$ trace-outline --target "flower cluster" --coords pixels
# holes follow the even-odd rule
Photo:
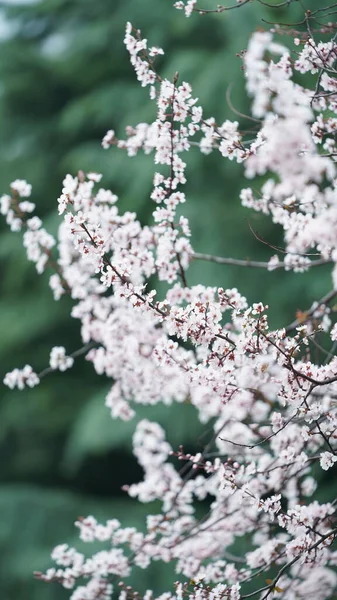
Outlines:
[[[20,200],[31,195],[31,185],[23,180],[17,180],[11,183],[11,195],[4,194],[0,199],[0,212],[6,217],[6,221],[12,231],[19,231],[25,228],[24,239],[24,245],[27,251],[27,255],[28,259],[36,264],[36,269],[39,274],[43,272],[50,258],[51,253],[51,249],[55,244],[55,239],[42,226],[42,221],[36,215],[28,219],[28,215],[33,212],[35,208],[35,204],[26,200]]]
[[[16,387],[21,390],[26,386],[30,387],[34,387],[39,384],[40,380],[37,374],[35,373],[30,365],[25,365],[24,369],[15,369],[11,372],[7,373],[4,379],[4,384],[7,385],[10,389],[14,389]]]
[[[155,169],[150,197],[154,204],[152,223],[142,226],[134,212],[120,213],[116,194],[100,187],[100,173],[66,175],[57,208],[62,219],[57,238],[57,257],[52,256],[54,241],[44,230],[38,217],[25,218],[35,206],[19,199],[30,194],[30,186],[21,180],[11,184],[12,194],[1,198],[1,209],[13,231],[25,226],[24,245],[40,273],[46,264],[55,268],[49,284],[57,301],[66,292],[73,298],[72,317],[79,320],[87,359],[98,373],[112,380],[106,403],[113,418],[132,419],[139,404],[189,402],[202,423],[209,423],[214,435],[196,456],[171,447],[161,426],[145,419],[137,424],[133,439],[134,454],[145,473],[142,481],[123,488],[131,497],[145,503],[158,500],[162,511],[148,515],[144,531],[122,526],[115,518],[101,525],[91,516],[76,521],[82,541],[105,543],[104,549],[88,557],[63,543],[51,555],[57,566],[37,576],[44,581],[55,581],[73,590],[71,600],[108,600],[120,585],[119,600],[138,598],[139,594],[124,583],[134,567],[147,568],[153,561],[173,562],[181,580],[157,600],[240,600],[252,584],[257,596],[299,600],[314,594],[317,599],[327,600],[337,587],[335,501],[328,498],[324,503],[315,498],[317,471],[333,470],[337,459],[337,360],[332,351],[318,346],[315,337],[321,331],[332,344],[337,340],[336,327],[329,304],[337,295],[336,129],[337,117],[336,86],[332,76],[336,61],[336,41],[294,40],[294,50],[276,42],[271,32],[259,32],[252,35],[244,60],[248,94],[252,97],[252,112],[259,125],[255,138],[247,140],[237,121],[218,124],[214,117],[205,118],[189,83],[160,78],[154,62],[164,51],[149,44],[128,22],[124,41],[140,85],[150,87],[150,98],[158,106],[155,122],[127,127],[125,140],[109,129],[101,144],[107,149],[114,145],[134,158],[141,151],[153,155]],[[266,214],[284,229],[285,257],[281,267],[298,273],[321,264],[332,264],[332,289],[288,326],[271,331],[268,320],[268,307],[259,302],[250,306],[237,289],[187,284],[190,261],[198,256],[191,246],[189,220],[180,212],[187,198],[182,190],[188,171],[186,155],[194,144],[204,155],[216,150],[222,158],[242,163],[245,177],[257,182],[241,191],[241,204]],[[39,379],[30,366],[6,374],[5,383],[11,388],[37,385]],[[52,348],[49,367],[63,371],[74,364],[62,346]],[[189,16],[196,8],[196,0],[174,3]],[[149,286],[156,279],[167,283],[161,297]],[[281,266],[277,253],[264,265],[269,271]],[[314,77],[313,87],[299,80],[303,73]],[[173,456],[186,464],[182,471],[176,468]],[[244,550],[238,556],[236,546],[243,539]],[[324,352],[318,361],[312,347]],[[260,587],[259,575],[268,577]],[[143,598],[154,599],[149,589]],[[209,510],[202,510],[208,500]]]
[[[66,355],[65,348],[63,347],[53,347],[50,354],[50,365],[51,369],[56,370],[64,371],[72,367],[74,360],[72,357]]]

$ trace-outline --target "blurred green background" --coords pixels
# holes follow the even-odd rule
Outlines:
[[[160,61],[161,74],[172,79],[175,72],[193,85],[193,91],[205,108],[205,117],[214,115],[218,122],[236,118],[226,100],[227,87],[232,84],[231,101],[243,113],[249,112],[240,60],[236,54],[246,48],[249,33],[261,24],[261,18],[275,19],[275,10],[253,5],[221,15],[183,17],[183,13],[173,9],[173,0],[45,0],[33,2],[0,2],[0,193],[7,193],[10,182],[18,178],[27,179],[33,186],[33,200],[48,229],[55,234],[59,221],[56,208],[64,174],[76,174],[79,169],[102,172],[104,187],[109,187],[120,196],[120,210],[136,210],[142,223],[148,220],[154,207],[149,197],[154,169],[151,156],[129,159],[122,151],[101,149],[101,138],[110,127],[122,138],[125,126],[155,119],[155,106],[144,89],[138,85],[122,42],[126,20],[140,28],[150,44],[162,46],[167,54]],[[61,542],[76,543],[77,532],[72,524],[79,515],[93,514],[100,519],[115,517],[140,526],[149,507],[131,502],[121,490],[121,485],[139,480],[142,474],[131,454],[131,433],[135,424],[112,421],[103,401],[110,383],[97,375],[82,357],[68,373],[49,375],[36,390],[11,391],[1,386],[0,419],[0,600],[63,600],[70,592],[34,580],[31,572],[52,566],[48,556],[53,546]],[[80,347],[79,323],[69,317],[71,302],[67,297],[55,304],[48,286],[49,272],[39,278],[33,265],[26,260],[20,234],[9,233],[1,221],[0,250],[0,336],[1,380],[6,372],[29,362],[37,372],[46,366],[51,346],[64,345],[69,353]],[[194,148],[188,158],[188,201],[183,210],[192,222],[194,250],[239,258],[269,259],[272,251],[253,238],[245,217],[265,238],[281,244],[280,232],[261,216],[242,209],[237,195],[244,183],[242,167],[222,159],[219,155],[203,156]],[[196,262],[188,274],[188,281],[239,288],[252,301],[262,300],[272,305],[271,317],[274,325],[290,323],[298,308],[304,309],[329,289],[330,281],[328,268],[300,276],[282,272],[270,273]],[[183,443],[192,450],[201,447],[208,429],[195,423],[190,407],[145,407],[136,418],[153,418],[164,424],[173,447]],[[165,590],[171,583],[169,568],[140,573],[141,586]],[[289,17],[286,9],[277,13],[278,20]],[[205,8],[215,3],[205,0]],[[251,126],[242,118],[242,126]]]

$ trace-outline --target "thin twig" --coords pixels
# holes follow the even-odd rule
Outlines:
[[[269,262],[263,261],[258,261],[247,259],[238,259],[223,257],[207,254],[202,253],[194,252],[192,256],[193,259],[202,260],[213,262],[220,264],[230,265],[242,267],[246,267],[261,268],[267,269],[271,271],[282,268],[284,268],[288,265],[283,261],[281,261],[271,268],[269,268]],[[329,259],[318,259],[311,261],[311,265],[308,265],[309,268],[313,266],[320,266],[329,264],[333,261]]]

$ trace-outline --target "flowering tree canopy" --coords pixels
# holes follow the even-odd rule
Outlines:
[[[139,404],[190,403],[202,424],[212,423],[213,435],[197,455],[169,446],[163,427],[146,419],[137,424],[133,438],[134,453],[145,474],[142,481],[125,487],[126,493],[144,503],[160,501],[161,512],[148,515],[143,532],[113,519],[101,524],[91,515],[76,522],[83,542],[102,541],[102,549],[89,557],[62,543],[51,553],[56,566],[35,576],[72,589],[71,600],[108,600],[114,593],[121,600],[155,598],[151,589],[143,593],[129,587],[127,579],[133,569],[147,569],[154,560],[175,564],[176,578],[170,590],[163,590],[159,600],[210,600],[250,598],[329,599],[337,589],[336,512],[336,499],[318,497],[317,479],[321,470],[332,470],[337,460],[337,360],[336,355],[337,323],[330,303],[337,297],[337,142],[336,26],[328,17],[335,12],[331,5],[304,12],[301,23],[278,25],[253,33],[242,56],[255,133],[241,131],[239,121],[219,121],[200,106],[188,82],[180,81],[178,72],[165,80],[157,70],[157,58],[164,50],[150,45],[129,22],[126,27],[125,44],[140,85],[149,88],[150,99],[157,107],[156,121],[127,127],[125,140],[109,129],[102,142],[103,148],[117,147],[132,158],[142,151],[153,156],[155,166],[151,199],[154,204],[152,224],[142,225],[134,212],[120,213],[116,194],[99,186],[102,174],[81,172],[65,177],[57,208],[62,219],[56,240],[45,230],[30,199],[31,187],[25,180],[13,181],[10,194],[1,197],[1,211],[12,231],[23,231],[24,245],[39,274],[51,266],[50,286],[56,301],[68,293],[74,301],[71,316],[80,320],[83,347],[68,357],[64,347],[52,347],[49,366],[40,374],[29,365],[6,374],[4,383],[11,388],[35,387],[49,371],[70,369],[77,355],[84,353],[98,374],[106,375],[112,382],[105,401],[113,418],[132,420]],[[263,213],[284,229],[284,247],[270,245],[270,262],[248,261],[202,255],[192,246],[189,221],[183,214],[189,151],[198,151],[241,163],[244,176],[255,184],[241,188],[241,205]],[[331,289],[291,323],[273,331],[268,326],[268,307],[259,302],[250,306],[240,290],[189,284],[188,270],[191,262],[200,260],[300,273],[324,264],[331,264]],[[194,0],[173,4],[187,16],[242,8],[249,0],[211,10],[201,9]],[[237,555],[235,543],[245,537],[245,553]],[[156,280],[165,283],[165,294],[156,293]]]

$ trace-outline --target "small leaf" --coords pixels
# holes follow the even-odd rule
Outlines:
[[[299,310],[297,310],[296,313],[296,319],[297,319],[299,323],[303,323],[307,320],[308,316],[308,312]]]
[[[280,593],[284,591],[285,590],[276,585],[274,585],[274,583],[272,579],[267,579],[265,580],[267,584],[267,585],[272,586],[272,591],[277,591],[275,592]]]

